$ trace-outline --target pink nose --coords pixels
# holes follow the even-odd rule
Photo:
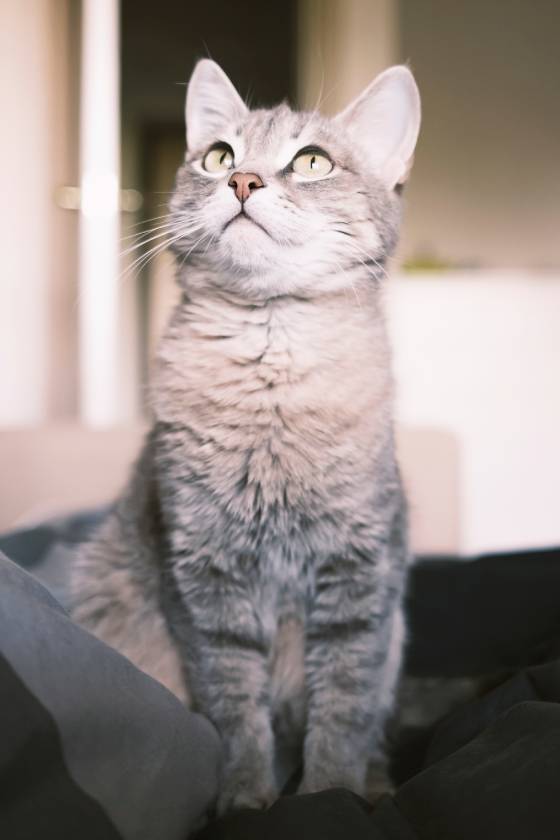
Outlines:
[[[229,186],[233,188],[236,196],[241,203],[244,203],[250,196],[253,191],[264,186],[262,179],[257,174],[251,173],[234,172],[228,182]]]

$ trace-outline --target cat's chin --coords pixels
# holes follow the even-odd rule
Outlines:
[[[239,213],[227,224],[224,230],[224,235],[234,242],[238,240],[242,243],[249,243],[261,240],[263,235],[270,239],[271,237],[269,232],[260,222],[244,213]]]
[[[270,265],[271,257],[270,251],[273,243],[271,238],[262,225],[244,216],[240,215],[231,222],[222,235],[222,247],[234,265],[245,270],[260,272]]]

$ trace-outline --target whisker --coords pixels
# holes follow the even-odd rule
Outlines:
[[[390,279],[388,273],[382,264],[377,261],[376,259],[364,252],[363,252],[370,262],[374,264],[382,273],[386,279]],[[365,261],[357,254],[354,254],[358,260],[366,269],[373,277],[377,278],[377,273],[371,269]]]
[[[362,304],[357,291],[352,280],[339,262],[336,260],[334,261],[343,274],[347,279],[356,299],[356,301],[359,307],[363,309]]]
[[[121,251],[119,255],[121,258],[126,256],[134,251],[144,247],[154,240],[160,239],[176,232],[177,232],[177,225],[173,224],[163,230],[136,243]],[[187,235],[191,232],[195,232],[199,226],[191,228],[181,228],[183,235]]]
[[[156,227],[148,231],[145,231],[135,237],[137,239],[142,236],[147,237],[126,248],[125,250],[121,252],[121,257],[136,249],[145,245],[154,239],[159,238],[176,229],[176,223],[168,223],[164,225]],[[161,231],[158,234],[157,231]]]
[[[389,274],[383,265],[374,257],[363,248],[356,240],[355,235],[339,229],[333,228],[332,230],[341,234],[348,236],[352,238],[352,242],[348,243],[354,252],[354,255],[358,260],[373,276],[377,276],[376,272],[372,271],[371,269],[364,260],[360,258],[358,252],[361,252],[367,259],[371,263],[377,267],[384,275],[389,280]],[[344,222],[338,221],[337,224],[345,224]]]
[[[387,280],[390,279],[387,271],[385,267],[375,258],[371,255],[366,252],[361,248],[362,253],[367,257],[367,259],[377,267],[385,277]],[[362,260],[360,260],[365,267],[368,268],[367,263]],[[370,273],[375,274],[375,271]],[[354,245],[357,243],[353,243]]]
[[[129,229],[141,226],[141,225],[145,225],[151,222],[156,221],[169,217],[171,215],[168,213],[163,214],[145,219],[143,219],[135,223],[125,225]]]
[[[162,252],[173,243],[190,234],[200,229],[200,225],[184,227],[177,230],[174,236],[170,236],[167,234],[162,234],[154,238],[160,238],[164,235],[168,236],[163,242],[159,242],[145,253],[136,258],[125,270],[121,275],[122,279],[135,270],[140,271],[158,254]]]

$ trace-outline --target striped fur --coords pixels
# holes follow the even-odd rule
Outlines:
[[[153,396],[154,423],[127,489],[95,538],[78,557],[75,576],[76,618],[213,720],[223,737],[225,756],[220,809],[269,804],[277,794],[274,766],[275,733],[303,741],[304,769],[302,792],[338,785],[364,794],[370,764],[377,792],[386,784],[383,726],[393,702],[405,633],[401,609],[408,557],[406,507],[394,451],[390,357],[382,305],[384,265],[396,242],[401,200],[357,150],[343,124],[312,114],[296,114],[286,107],[249,112],[234,99],[223,109],[228,121],[206,141],[227,140],[246,171],[258,172],[266,183],[246,204],[258,223],[242,220],[226,225],[239,206],[225,179],[209,178],[199,169],[203,146],[190,148],[170,207],[175,232],[180,235],[186,219],[196,219],[203,232],[186,230],[174,241],[182,296],[159,348]],[[296,182],[285,167],[297,149],[311,142],[327,150],[337,165],[334,176],[308,183]],[[205,127],[202,117],[196,124],[198,137]]]

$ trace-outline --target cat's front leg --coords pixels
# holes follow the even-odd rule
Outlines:
[[[307,728],[304,747],[304,776],[299,792],[306,793],[333,787],[345,787],[360,795],[365,795],[368,765],[374,755],[377,759],[378,772],[383,763],[383,727],[387,713],[387,683],[388,659],[391,653],[391,633],[400,596],[387,584],[384,558],[380,557],[381,548],[369,561],[351,552],[327,557],[317,566],[316,592],[308,620],[306,642],[306,677],[308,689],[308,707]],[[389,790],[389,779],[378,778],[377,783]]]
[[[265,631],[250,596],[252,588],[224,570],[230,563],[209,563],[202,571],[199,563],[195,562],[196,573],[182,575],[180,589],[188,621],[177,628],[191,688],[197,707],[213,721],[221,735],[224,749],[221,790],[217,806],[220,813],[245,807],[265,807],[276,798],[273,764],[274,743],[270,717],[267,670],[269,646]]]

